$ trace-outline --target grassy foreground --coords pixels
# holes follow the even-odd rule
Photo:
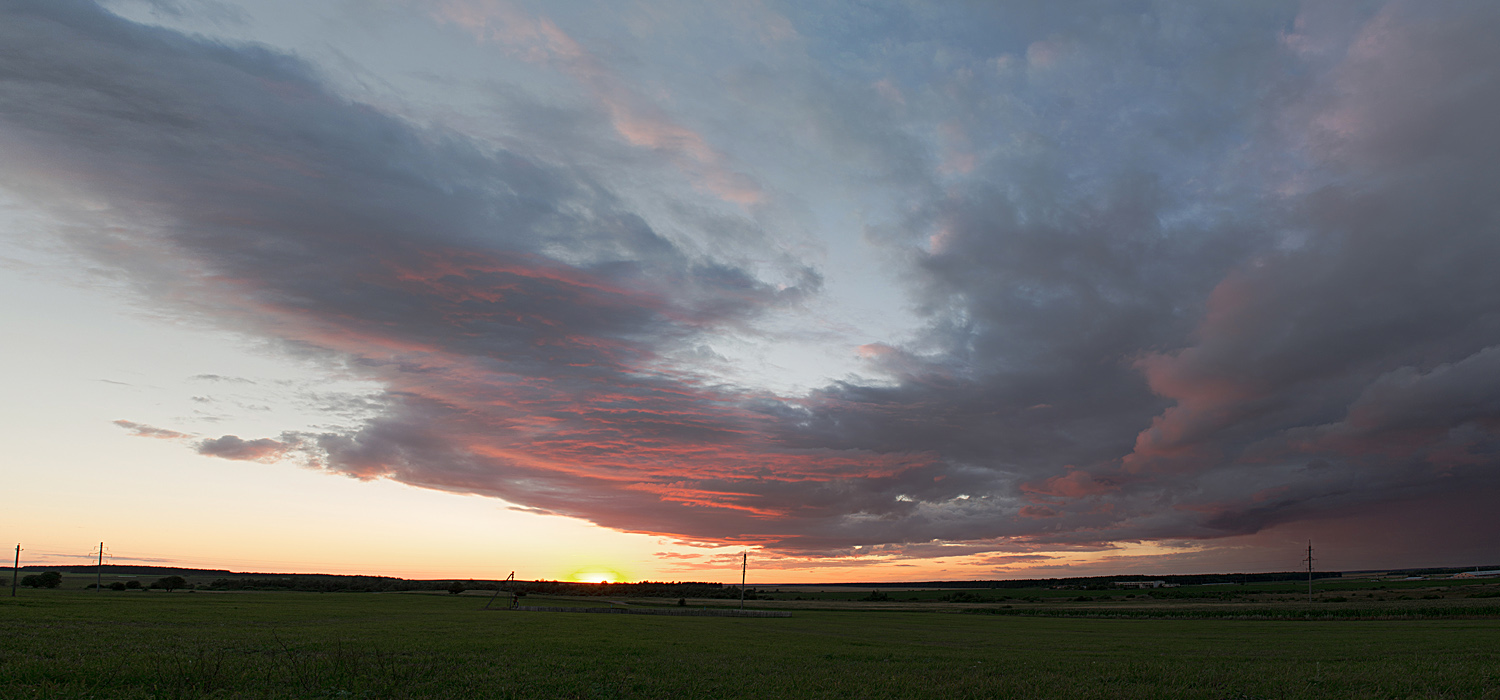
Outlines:
[[[111,595],[72,591],[38,591],[0,600],[0,698],[1013,698],[1500,698],[1500,622],[1492,620],[1298,621],[1058,619],[924,612],[798,610],[790,619],[699,618],[479,611],[483,598],[411,594],[201,593]]]

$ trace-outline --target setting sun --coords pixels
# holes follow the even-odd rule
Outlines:
[[[606,569],[590,569],[575,572],[568,577],[568,581],[584,583],[617,583],[627,581],[627,577],[617,571]]]

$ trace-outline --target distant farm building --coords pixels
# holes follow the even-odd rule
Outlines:
[[[1500,577],[1500,570],[1477,570],[1472,572],[1464,572],[1453,575],[1452,578],[1466,579],[1467,578],[1483,578]]]

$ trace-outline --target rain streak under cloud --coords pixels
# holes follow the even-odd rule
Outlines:
[[[346,426],[232,435],[120,417],[125,432],[264,470],[282,464],[496,498],[520,508],[688,542],[757,546],[789,566],[963,557],[996,570],[1023,570],[1063,552],[1111,553],[1145,544],[1213,568],[1235,568],[1231,550],[1277,547],[1310,531],[1370,547],[1363,565],[1466,564],[1493,554],[1500,520],[1487,506],[1500,491],[1500,136],[1500,6],[1486,1],[972,3],[539,3],[474,0],[305,5],[315,30],[391,41],[381,50],[283,46],[264,18],[231,2],[0,0],[0,189],[51,220],[71,253],[164,315],[241,334],[380,388],[327,411]]]

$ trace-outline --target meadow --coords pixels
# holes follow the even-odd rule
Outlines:
[[[1484,619],[1489,599],[1472,599],[1473,618],[1329,620],[1314,614],[1329,608],[1303,605],[1304,619],[1112,619],[969,613],[1006,611],[1000,605],[889,605],[848,601],[756,601],[760,607],[793,610],[793,617],[767,619],[483,611],[486,594],[376,593],[85,591],[67,587],[0,598],[0,698],[1207,698],[1500,698],[1500,620]],[[1126,604],[1059,599],[1031,604],[1035,610],[1106,611]],[[673,605],[676,601],[642,600],[616,604]]]

